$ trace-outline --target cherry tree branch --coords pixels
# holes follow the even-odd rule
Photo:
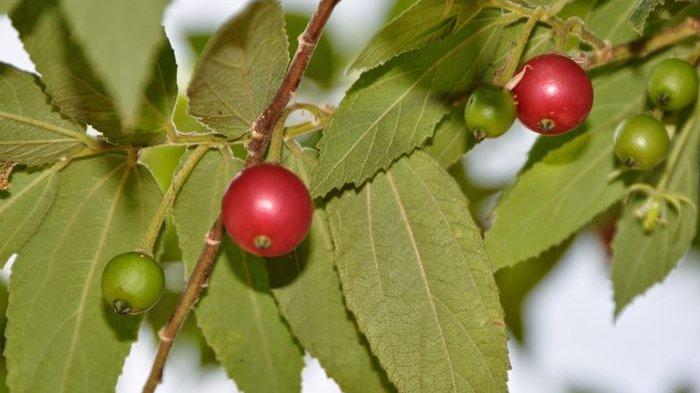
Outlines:
[[[265,149],[270,139],[275,125],[282,115],[291,97],[295,94],[307,67],[325,25],[331,13],[340,0],[321,0],[314,14],[304,32],[299,38],[299,45],[285,77],[272,102],[254,124],[252,132],[252,137],[247,144],[248,157],[246,161],[247,166],[258,164],[262,162]]]
[[[271,103],[253,125],[252,137],[246,146],[248,157],[246,161],[246,167],[261,163],[273,130],[298,87],[305,72],[320,36],[334,8],[341,0],[320,0],[316,10],[299,40],[299,45],[283,81]],[[202,291],[207,285],[222,238],[223,226],[219,215],[207,235],[204,248],[181,296],[174,312],[159,333],[160,341],[155,359],[148,379],[143,389],[143,393],[152,393],[162,380],[163,370],[174,340],[190,311],[194,306],[199,298]]]
[[[690,17],[683,22],[670,27],[652,36],[629,42],[613,46],[605,50],[596,51],[584,59],[584,66],[589,69],[616,62],[645,57],[653,53],[682,41],[691,37],[698,37],[700,34],[700,19],[692,17]]]

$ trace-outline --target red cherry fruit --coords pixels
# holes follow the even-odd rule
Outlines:
[[[556,54],[545,54],[533,58],[523,65],[518,73],[524,70],[522,78],[512,91],[516,97],[518,118],[530,129],[544,135],[558,135],[574,129],[584,121],[590,112],[593,101],[593,90],[590,80],[583,69],[575,62],[568,57]]]
[[[241,248],[252,254],[265,257],[280,256],[293,250],[304,240],[310,228],[313,211],[313,204],[307,189],[301,180],[292,172],[277,164],[261,164],[244,169],[229,185],[222,202],[222,217],[224,225],[232,238]]]

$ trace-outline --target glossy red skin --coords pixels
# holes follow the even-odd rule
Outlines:
[[[558,135],[573,130],[585,120],[590,112],[593,102],[593,90],[590,80],[583,69],[570,58],[555,54],[547,54],[531,58],[518,72],[525,68],[524,76],[512,91],[516,97],[518,118],[530,129],[544,135]],[[554,120],[554,128],[548,131],[541,129],[540,122],[544,119]]]
[[[306,187],[296,175],[282,166],[274,164],[262,164],[245,169],[230,183],[222,202],[222,217],[224,225],[232,239],[243,249],[252,254],[265,257],[271,257],[283,255],[293,250],[304,240],[311,226],[313,210],[313,203]],[[261,234],[270,238],[270,245],[266,248],[258,248],[253,240]]]

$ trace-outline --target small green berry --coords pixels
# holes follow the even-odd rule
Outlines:
[[[465,108],[465,121],[468,128],[474,135],[477,141],[482,140],[487,137],[492,138],[498,137],[507,131],[512,125],[516,116],[516,106],[512,94],[507,90],[501,88],[490,86],[484,86],[475,90],[468,101]]]
[[[137,314],[145,312],[158,303],[165,286],[165,278],[163,269],[153,258],[145,254],[137,252],[128,252],[112,258],[105,267],[102,274],[102,293],[104,298],[114,309],[117,314]]]
[[[692,103],[696,98],[698,93],[698,77],[696,69],[685,61],[680,59],[673,58],[664,60],[654,67],[650,75],[648,82],[648,91],[651,101],[665,110],[675,111],[686,107]]]
[[[621,123],[618,127],[615,134],[615,153],[624,165],[630,168],[640,170],[648,170],[654,168],[666,158],[670,149],[671,142],[666,129],[662,123],[654,117],[646,114],[641,114],[632,117]]]

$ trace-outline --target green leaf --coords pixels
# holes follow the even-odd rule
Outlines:
[[[545,156],[542,160],[531,165],[518,179],[514,187],[510,189],[495,211],[496,221],[486,235],[486,248],[496,270],[536,256],[567,238],[598,214],[624,196],[625,188],[621,180],[609,181],[608,177],[616,168],[616,160],[613,153],[613,133],[618,123],[630,115],[643,111],[646,98],[646,75],[650,65],[641,68],[627,65],[612,72],[607,70],[594,76],[595,105],[587,121],[574,135],[572,139],[558,148],[556,140],[546,140],[535,147],[534,157]]]
[[[359,185],[381,169],[386,169],[392,161],[420,146],[433,132],[434,127],[451,108],[444,99],[463,92],[477,82],[490,61],[498,39],[499,31],[499,16],[489,13],[474,21],[466,28],[448,39],[397,58],[384,66],[366,73],[351,88],[335,113],[319,144],[321,152],[318,166],[312,176],[312,195],[320,196],[347,183]]]
[[[328,375],[336,381],[343,392],[350,393],[381,392],[390,392],[395,391],[388,382],[376,359],[371,353],[365,340],[357,330],[353,319],[345,307],[339,279],[333,265],[333,246],[329,231],[326,212],[319,206],[315,211],[311,230],[306,240],[291,255],[269,261],[268,265],[274,295],[279,305],[280,311],[289,324],[295,336],[312,356],[318,358]],[[296,172],[304,181],[308,182],[308,176],[315,163],[315,153],[309,149],[303,152],[299,149],[286,157],[285,164]]]
[[[94,65],[96,73],[104,83],[106,88],[114,99],[115,106],[127,129],[136,125],[142,102],[142,90],[151,82],[151,67],[163,43],[163,33],[162,22],[164,10],[170,0],[122,0],[118,1],[106,0],[60,0],[66,16],[76,41],[80,43],[90,64]]]
[[[28,239],[34,234],[49,208],[52,204],[56,189],[56,172],[53,168],[40,172],[33,172],[21,171],[13,173],[10,191],[0,191],[0,240],[0,267],[4,265],[11,255],[17,252]]]
[[[69,157],[82,149],[85,143],[95,143],[85,133],[85,127],[64,118],[58,113],[54,112],[39,84],[38,80],[33,75],[5,64],[0,63],[0,159],[9,160],[16,163],[32,166],[38,166],[53,162],[63,157]]]
[[[358,325],[391,379],[401,392],[505,392],[508,366],[505,327],[492,271],[482,244],[480,232],[468,213],[468,203],[454,180],[428,154],[417,152],[398,161],[388,171],[380,173],[358,191],[348,190],[329,204],[328,209],[333,238],[336,246],[336,262],[348,307],[356,316]]]
[[[665,225],[659,223],[653,232],[647,234],[635,213],[645,204],[646,197],[638,197],[625,206],[624,213],[618,224],[618,229],[613,242],[613,265],[611,277],[614,289],[615,309],[616,317],[636,297],[655,284],[662,281],[688,251],[697,230],[697,213],[685,202],[678,211],[662,203],[661,211],[666,221]],[[663,192],[682,195],[690,200],[696,207],[698,202],[698,147],[700,143],[700,106],[698,106],[692,119],[688,121],[681,133],[675,138],[673,150],[664,170],[668,172],[668,180],[662,188]]]
[[[137,117],[136,128],[123,128],[117,140],[130,141],[135,144],[154,144],[163,140],[166,132],[174,132],[173,117],[178,98],[177,73],[177,67],[174,52],[167,38],[163,34],[163,40],[154,60],[151,77],[147,82]]]
[[[0,14],[4,14],[10,12],[15,4],[17,3],[17,0],[0,0]]]
[[[505,321],[513,337],[522,344],[526,338],[526,327],[523,321],[523,306],[529,294],[549,273],[559,261],[564,253],[568,248],[571,241],[567,241],[535,258],[530,259],[512,267],[502,269],[496,273],[495,277],[499,288],[501,304],[505,312]]]
[[[248,132],[274,96],[283,78],[288,61],[287,39],[285,34],[283,12],[278,2],[274,0],[257,0],[240,14],[228,21],[209,42],[194,71],[188,90],[190,113],[211,128],[232,138],[237,138]]]
[[[9,372],[7,383],[12,392],[51,393],[57,392],[88,393],[113,391],[124,361],[136,336],[139,318],[120,317],[113,313],[101,296],[100,281],[102,269],[111,257],[137,248],[158,206],[162,192],[144,167],[132,167],[124,156],[102,156],[94,159],[76,161],[59,173],[55,201],[37,232],[21,250],[12,270],[9,299],[6,354]]]
[[[199,58],[203,52],[207,44],[212,36],[212,32],[200,32],[189,32],[186,38],[190,48],[193,51],[196,58]]]
[[[387,18],[387,22],[397,17],[417,2],[419,0],[394,0],[391,8]]]
[[[454,32],[457,16],[463,13],[471,18],[477,15],[482,7],[477,1],[469,0],[458,0],[449,8],[445,0],[420,0],[383,27],[371,40],[350,66],[350,71],[363,71],[383,64],[395,56],[420,48],[439,40]]]
[[[39,71],[47,92],[52,98],[51,104],[60,109],[62,113],[78,121],[89,124],[102,133],[110,141],[115,143],[145,145],[159,142],[164,139],[164,131],[172,127],[170,119],[177,91],[175,58],[166,38],[161,28],[159,45],[145,66],[144,72],[149,71],[151,76],[141,85],[139,92],[140,106],[133,119],[122,118],[115,100],[77,40],[57,0],[22,0],[12,13],[11,18],[14,26],[18,31],[25,48]],[[118,27],[125,31],[124,27],[133,25],[129,23]]]
[[[6,315],[6,311],[8,303],[8,294],[7,287],[3,281],[0,285],[0,332],[2,332],[2,338],[0,336],[1,348],[4,354],[5,341],[4,334],[7,321]],[[6,384],[7,371],[6,364],[5,356],[0,356],[0,393],[8,393],[9,390]]]
[[[177,129],[185,133],[197,132],[206,133],[207,131],[206,127],[199,122],[187,112],[187,98],[183,96],[179,96],[177,100],[175,109],[173,115],[173,121]]]
[[[475,140],[466,126],[464,119],[464,108],[461,106],[454,109],[440,122],[436,128],[432,138],[422,149],[422,150],[431,155],[441,164],[443,168],[447,168],[459,161],[475,144]]]
[[[208,344],[214,349],[218,359],[241,390],[252,392],[300,392],[301,372],[303,365],[302,352],[279,314],[273,297],[270,292],[265,262],[242,251],[226,236],[219,252],[206,294],[199,302],[195,311],[197,323],[203,332]],[[204,156],[186,181],[174,206],[174,219],[187,272],[191,272],[202,250],[204,237],[219,213],[221,197],[230,180],[242,167],[242,163],[231,158],[228,152],[225,157],[218,151],[212,150]]]
[[[593,9],[586,25],[590,29],[597,34],[599,38],[615,43],[633,40],[638,37],[638,34],[629,22],[639,0],[610,0],[603,2],[599,2],[601,5]]]
[[[664,0],[637,0],[637,3],[630,16],[629,21],[632,27],[638,34],[642,34],[647,20],[651,12],[658,6],[664,3]]]

